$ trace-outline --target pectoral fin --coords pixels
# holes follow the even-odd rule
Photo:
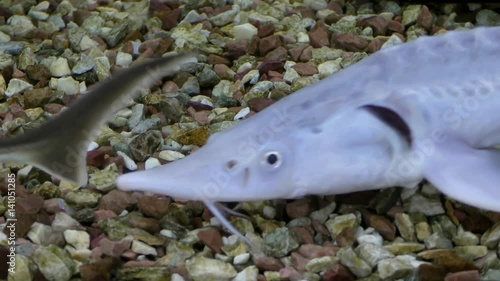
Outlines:
[[[437,145],[435,150],[430,156],[426,164],[424,164],[424,174],[427,180],[433,184],[442,192],[448,196],[464,203],[480,208],[500,212],[500,151],[495,149],[477,149],[470,147],[463,143],[459,142],[447,142],[442,144]]]

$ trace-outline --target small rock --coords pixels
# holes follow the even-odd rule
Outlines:
[[[390,279],[395,279],[402,278],[406,276],[421,264],[424,262],[417,261],[413,256],[406,255],[402,255],[394,258],[385,259],[379,262],[377,269],[379,273],[381,279],[385,280]]]
[[[329,40],[327,31],[325,26],[322,22],[318,22],[308,33],[311,46],[314,48],[320,48],[325,46],[329,46]]]
[[[306,63],[297,63],[291,67],[300,75],[303,76],[311,76],[318,73],[318,70],[314,67]]]
[[[177,151],[169,150],[164,150],[160,152],[158,156],[159,158],[168,161],[174,161],[185,157],[185,155]]]
[[[151,169],[155,167],[161,166],[161,165],[160,161],[157,158],[153,157],[149,157],[145,162],[145,168],[146,170]]]
[[[258,279],[258,277],[259,271],[257,267],[252,265],[247,267],[238,273],[231,281],[257,281]]]
[[[24,92],[25,90],[33,88],[33,85],[23,80],[15,78],[12,78],[9,82],[7,88],[4,93],[6,97],[10,97],[15,94]]]
[[[137,198],[130,193],[115,189],[103,196],[99,203],[99,209],[104,210],[110,210],[117,214],[121,214],[124,210],[129,208],[137,204]]]
[[[129,157],[128,155],[121,151],[117,151],[117,155],[122,157],[124,161],[124,165],[129,171],[133,171],[137,170],[138,167],[134,160]]]
[[[464,271],[452,273],[448,274],[445,278],[444,281],[477,281],[481,280],[480,275],[478,270],[473,270],[469,271]],[[484,280],[486,279],[481,279]]]
[[[298,248],[300,246],[299,243],[298,238],[294,233],[289,231],[289,229],[285,227],[280,227],[282,228],[277,228],[273,231],[264,236],[264,252],[268,255],[275,257],[283,257],[287,255],[291,251]]]
[[[56,85],[57,85],[56,89],[66,94],[67,95],[74,95],[78,93],[79,93],[80,88],[79,86],[79,82],[75,80],[70,76],[69,76],[57,79]]]
[[[395,215],[395,224],[397,227],[400,233],[402,238],[406,240],[411,242],[416,241],[415,233],[415,229],[413,224],[408,214],[402,213],[400,213]]]
[[[148,131],[139,135],[132,139],[128,146],[134,160],[139,161],[144,161],[147,157],[152,155],[157,149],[161,144],[163,142],[163,138],[160,132],[154,130],[152,131]]]
[[[116,65],[123,67],[128,67],[132,62],[132,55],[127,53],[122,52],[118,52],[116,58]]]
[[[186,269],[190,277],[194,280],[226,280],[232,278],[234,278],[237,274],[236,270],[231,266],[233,265],[224,262],[213,259],[202,257],[194,257],[186,261]]]
[[[248,23],[243,24],[234,26],[233,30],[234,34],[234,38],[237,40],[251,40],[254,35],[257,35],[258,31],[256,27],[249,23]]]
[[[47,280],[62,281],[70,280],[75,270],[75,264],[69,255],[68,252],[54,245],[48,245],[50,246],[42,247],[38,248],[33,254],[33,261],[37,264],[38,268],[43,275]]]
[[[498,222],[486,231],[481,237],[481,245],[483,245],[489,248],[489,249],[493,249],[497,247],[499,245],[500,237],[500,222]]]
[[[241,120],[245,119],[245,118],[250,112],[250,108],[248,107],[246,107],[242,109],[234,116],[233,120]]]
[[[406,26],[413,24],[417,21],[419,14],[420,16],[421,7],[423,6],[419,5],[409,5],[403,10],[402,14],[402,18],[401,23]]]
[[[323,256],[325,257],[314,258],[310,260],[309,261],[305,266],[305,270],[309,272],[324,272],[328,271],[328,269],[332,268],[337,262],[338,264],[338,260],[336,257],[332,256]]]
[[[90,243],[90,237],[88,233],[84,231],[74,230],[67,229],[63,233],[65,241],[76,249],[78,250],[83,249],[89,249]]]
[[[103,191],[110,191],[116,187],[116,179],[119,175],[117,166],[114,162],[113,164],[108,165],[108,166],[102,170],[98,170],[94,172],[89,175],[89,184],[93,185],[97,189]]]
[[[238,255],[234,257],[233,264],[235,265],[239,265],[244,264],[248,262],[250,258],[250,254],[248,253],[244,253],[239,255]]]
[[[434,22],[434,18],[432,14],[426,5],[422,5],[420,12],[417,18],[417,24],[428,30],[430,30],[431,29]]]
[[[148,255],[157,256],[157,252],[155,248],[146,244],[146,243],[139,241],[135,240],[132,242],[131,249],[132,251],[139,254]]]
[[[50,72],[52,76],[57,77],[62,77],[67,76],[71,74],[71,70],[68,63],[67,59],[62,57],[58,57],[51,65],[50,68]]]
[[[26,235],[34,244],[43,245],[49,245],[51,244],[60,246],[64,246],[64,240],[62,232],[54,229],[53,227],[43,224],[36,222],[34,222],[31,227],[30,231]]]
[[[372,271],[370,266],[363,260],[359,257],[357,255],[350,247],[343,247],[337,252],[337,256],[342,264],[348,268],[352,273],[358,277],[365,277],[369,275]]]
[[[352,229],[356,229],[359,223],[356,216],[354,214],[350,213],[351,214],[341,215],[337,216],[325,222],[325,225],[332,236],[334,238],[341,233],[342,230],[347,227],[351,227]]]
[[[258,269],[262,271],[278,271],[282,268],[284,268],[284,264],[278,259],[272,257],[266,256],[260,256],[262,257],[257,257],[254,262]]]
[[[461,257],[467,260],[471,261],[484,256],[488,253],[488,250],[486,246],[479,245],[477,246],[458,246],[454,248],[455,253]]]
[[[358,246],[355,250],[355,253],[368,264],[372,268],[376,266],[380,261],[389,258],[393,258],[394,256],[393,254],[386,250],[382,247],[378,245],[367,243],[368,244],[363,244]]]

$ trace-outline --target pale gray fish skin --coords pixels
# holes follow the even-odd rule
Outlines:
[[[111,78],[101,82],[96,88],[81,96],[74,104],[51,119],[41,126],[16,137],[0,140],[0,162],[18,162],[30,164],[39,168],[50,174],[82,186],[86,185],[88,179],[86,164],[86,154],[89,143],[95,138],[106,121],[118,110],[122,108],[134,97],[139,94],[141,90],[149,88],[160,81],[163,76],[170,75],[179,70],[180,65],[186,62],[193,61],[194,57],[190,54],[185,55],[169,56],[159,59],[154,59],[123,70],[119,72]]]
[[[500,153],[491,148],[500,143],[500,47],[500,26],[463,31],[451,31],[443,35],[420,38],[412,42],[382,50],[326,79],[305,88],[275,103],[261,112],[229,129],[211,136],[205,146],[185,158],[149,170],[125,174],[118,178],[117,185],[120,189],[149,191],[187,200],[203,200],[211,210],[215,208],[214,202],[263,200],[282,198],[294,198],[309,194],[336,194],[396,186],[413,187],[425,178],[449,197],[477,207],[500,212]],[[398,131],[366,109],[369,104],[391,110],[402,119],[412,133],[410,142]],[[227,228],[232,226],[221,216],[217,216]]]

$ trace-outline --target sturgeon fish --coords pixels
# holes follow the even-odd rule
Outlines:
[[[86,164],[86,154],[89,143],[95,138],[104,123],[118,110],[122,108],[135,96],[142,90],[149,88],[158,82],[160,78],[178,70],[180,65],[193,59],[191,55],[183,55],[179,56],[171,56],[146,62],[121,71],[109,79],[102,82],[93,90],[79,98],[74,104],[42,125],[19,136],[0,140],[0,162],[18,162],[31,164],[50,174],[77,184],[81,186],[86,185],[88,179]]]
[[[412,188],[425,178],[447,196],[467,204],[494,211],[500,211],[500,152],[493,147],[500,144],[500,27],[486,28],[482,27],[467,31],[450,31],[443,35],[422,37],[408,43],[384,49],[341,71],[280,100],[254,116],[226,130],[212,135],[204,146],[187,157],[152,169],[118,176],[117,185],[122,190],[148,191],[188,200],[201,200],[229,231],[245,239],[224,217],[216,202],[265,200],[296,198],[309,194],[328,195],[398,186]]]

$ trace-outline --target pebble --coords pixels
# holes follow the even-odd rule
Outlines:
[[[129,67],[132,62],[132,55],[127,53],[122,52],[118,52],[116,58],[116,65],[123,67]]]
[[[394,279],[400,278],[408,275],[412,271],[420,265],[425,262],[417,261],[414,256],[404,255],[400,255],[402,256],[397,256],[393,258],[385,259],[379,262],[377,268],[379,275],[383,280]]]
[[[333,267],[333,265],[337,264],[339,259],[333,256],[325,256],[323,257],[314,258],[310,260],[309,260],[305,266],[305,270],[309,272],[324,272]]]
[[[67,95],[74,95],[80,92],[80,86],[79,82],[75,80],[72,76],[68,76],[61,78],[57,79],[56,86],[57,84],[56,89],[66,94]]]
[[[4,93],[6,97],[10,97],[14,95],[15,94],[24,92],[25,90],[33,88],[33,85],[23,80],[16,78],[12,78],[9,82],[7,87]]]
[[[333,238],[337,237],[342,231],[344,228],[351,227],[352,229],[356,229],[359,223],[357,218],[356,215],[352,214],[340,215],[326,221],[325,224],[326,227],[331,234]]]
[[[7,24],[9,24],[12,29],[11,35],[13,36],[22,37],[26,37],[30,35],[36,28],[30,18],[26,16],[22,15],[14,15],[7,19]]]
[[[55,230],[63,231],[68,229],[83,230],[83,228],[78,221],[77,221],[69,215],[64,212],[60,212],[56,213],[51,225]]]
[[[407,241],[416,241],[415,233],[415,229],[409,215],[404,213],[400,213],[395,215],[395,224],[397,227],[400,233],[401,237]]]
[[[192,279],[196,281],[209,280],[225,280],[233,278],[237,275],[237,271],[233,267],[232,265],[221,261],[199,256],[201,257],[194,257],[186,261],[186,269],[189,275]]]
[[[241,120],[245,119],[245,118],[250,112],[250,108],[248,107],[246,107],[242,109],[234,116],[233,120],[235,121],[237,120]]]
[[[125,153],[121,151],[117,151],[116,153],[117,155],[122,157],[124,161],[124,165],[129,171],[133,171],[137,170],[138,167],[134,160],[131,158]]]
[[[62,232],[54,229],[53,227],[43,224],[36,222],[34,222],[26,236],[35,244],[42,245],[48,245],[52,244],[60,246],[64,246],[64,238]]]
[[[185,157],[185,155],[177,151],[171,150],[162,150],[164,151],[160,151],[159,155],[157,156],[161,159],[168,161],[174,161]]]
[[[244,253],[239,255],[238,255],[234,257],[233,264],[235,265],[239,265],[244,264],[248,262],[250,258],[250,254],[248,253]]]
[[[234,26],[233,30],[234,34],[234,39],[237,40],[251,40],[254,35],[257,35],[258,31],[258,29],[253,25],[249,23],[248,23],[243,24]]]
[[[370,243],[365,243],[367,244],[362,244],[357,247],[356,246],[355,252],[358,256],[366,262],[369,266],[373,268],[374,267],[382,260],[389,258],[393,258],[395,256],[380,245],[378,245]]]
[[[456,246],[454,249],[455,253],[461,257],[465,259],[470,261],[486,256],[488,252],[488,250],[486,246],[479,245],[476,245],[472,246]]]
[[[157,158],[153,157],[149,157],[145,162],[145,168],[146,170],[151,169],[156,167],[161,166],[161,165],[160,161]]]
[[[257,267],[253,265],[251,266],[249,266],[239,272],[231,281],[257,281],[258,279],[259,271]]]
[[[383,50],[383,49],[398,45],[403,44],[404,42],[400,37],[394,34],[392,35],[391,35],[387,41],[382,45],[380,49]]]
[[[97,189],[104,192],[112,190],[116,187],[116,179],[118,176],[118,168],[114,162],[103,169],[95,171],[89,175],[89,184],[94,186]]]
[[[500,222],[498,222],[486,231],[481,237],[481,245],[483,245],[489,248],[489,249],[493,249],[497,247],[499,245],[500,237]]]
[[[67,76],[71,74],[71,70],[68,63],[67,59],[62,57],[58,57],[51,65],[50,68],[50,72],[52,76],[57,77],[62,77]]]
[[[147,255],[157,256],[157,252],[155,248],[146,244],[146,243],[136,240],[134,240],[131,245],[131,250],[136,253],[140,254]]]
[[[285,227],[280,227],[282,228],[277,228],[273,231],[264,236],[264,251],[267,255],[278,258],[286,256],[290,252],[296,249],[300,246],[298,238],[295,234]]]
[[[360,278],[368,276],[372,271],[370,266],[354,252],[352,248],[348,247],[343,247],[337,252],[337,256],[339,259],[341,264],[345,266],[356,276]]]
[[[33,260],[38,267],[40,271],[47,280],[60,281],[65,281],[70,280],[73,275],[75,271],[75,262],[71,258],[66,250],[59,248],[54,245],[47,246],[38,248],[33,254]]]
[[[74,230],[67,229],[63,233],[65,241],[76,249],[78,250],[85,249],[89,249],[90,243],[90,237],[88,233],[84,231]]]

